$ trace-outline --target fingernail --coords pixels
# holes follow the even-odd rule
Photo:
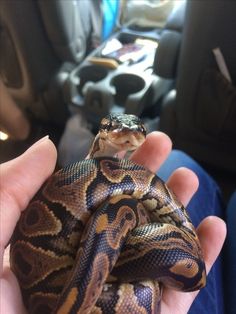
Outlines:
[[[40,144],[46,140],[49,139],[49,135],[47,135],[43,137],[36,142],[31,146],[31,148],[34,147],[38,146]]]

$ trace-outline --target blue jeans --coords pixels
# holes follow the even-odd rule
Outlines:
[[[236,286],[235,288],[236,280],[236,224],[236,190],[231,198],[227,207],[226,213],[227,231],[226,247],[225,254],[226,259],[225,260],[225,296],[226,314],[236,314]]]
[[[166,181],[172,172],[179,167],[186,167],[195,172],[199,180],[199,186],[198,190],[193,197],[187,207],[188,212],[194,225],[197,226],[206,217],[210,215],[215,215],[223,218],[223,208],[219,188],[215,182],[196,162],[181,151],[173,150],[166,161],[159,170],[158,174],[162,179]],[[224,314],[224,302],[222,278],[221,257],[218,257],[207,278],[207,284],[205,288],[201,290],[191,307],[188,313],[193,314]]]

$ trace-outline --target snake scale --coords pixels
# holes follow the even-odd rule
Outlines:
[[[95,139],[89,154],[90,158],[70,165],[60,170],[51,176],[23,212],[18,222],[11,241],[10,258],[11,267],[19,282],[25,306],[30,314],[53,313],[61,314],[88,313],[100,314],[137,313],[160,313],[161,292],[163,286],[182,291],[192,291],[202,288],[205,284],[206,278],[205,267],[198,238],[186,211],[163,181],[144,167],[124,158],[115,157],[118,151],[133,150],[145,140],[145,129],[140,120],[132,115],[116,115],[112,114],[102,120],[100,130]]]

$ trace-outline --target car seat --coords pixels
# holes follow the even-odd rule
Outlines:
[[[223,2],[218,0],[213,2],[209,1],[187,1],[185,19],[178,62],[176,88],[171,91],[163,103],[160,125],[161,129],[171,136],[174,146],[185,151],[200,161],[217,167],[235,172],[236,170],[236,148],[235,144],[236,126],[236,89],[234,85],[236,81],[236,38],[233,30],[236,29],[236,21],[235,17],[236,9],[236,2],[232,1]],[[220,48],[231,76],[232,82],[228,81],[221,72],[215,59],[213,52],[216,47]]]
[[[173,10],[168,18],[164,27],[161,33],[159,42],[154,61],[154,67],[153,65],[154,72],[161,78],[166,80],[170,82],[168,89],[163,93],[164,97],[166,103],[167,99],[174,94],[175,96],[175,88],[177,72],[177,67],[178,61],[181,42],[183,28],[185,15],[185,10],[186,4],[184,0],[178,7]],[[157,105],[158,107],[158,112],[160,112],[160,101]],[[160,91],[156,91],[157,93]]]
[[[0,5],[0,77],[8,92],[19,108],[30,118],[57,125],[63,125],[68,117],[68,109],[63,97],[63,87],[69,73],[74,66],[82,61],[86,54],[88,46],[88,38],[91,31],[90,26],[89,8],[90,2],[83,1],[83,6],[80,1],[69,0],[65,1],[61,0],[52,0],[48,1],[40,0],[36,1],[32,0],[16,1],[1,0]]]

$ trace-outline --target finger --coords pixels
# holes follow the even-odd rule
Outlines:
[[[20,291],[20,288],[15,276],[14,275],[10,270],[9,268],[5,269],[1,279],[0,278],[1,292],[1,313],[6,313],[8,314],[13,313],[17,313],[21,314],[26,313],[23,303]]]
[[[46,137],[37,142],[32,146],[23,154],[17,158],[14,159],[1,165],[1,192],[3,193],[3,197],[11,195],[11,196],[18,204],[21,209],[25,207],[28,202],[32,197],[41,185],[43,179],[44,181],[53,170],[54,170],[56,158],[56,150],[54,144]],[[23,188],[24,193],[21,192]]]
[[[1,204],[0,213],[1,217],[0,222],[1,231],[0,238],[0,245],[1,253],[8,242],[14,229],[21,212],[27,205],[28,203],[54,169],[56,160],[56,149],[52,142],[47,138],[36,143],[24,153],[24,154],[13,160],[0,165],[1,170],[0,197]]]
[[[206,266],[206,269],[207,275],[219,254],[222,248],[226,235],[226,227],[225,222],[221,219],[215,216],[211,216],[204,219],[199,226],[197,230],[198,236],[200,240],[201,245],[204,258]],[[162,303],[162,307],[163,313],[174,313],[178,314],[187,313],[191,305],[199,292],[199,291],[187,293],[180,292],[169,289],[164,289],[163,294]]]
[[[210,270],[223,246],[225,240],[226,234],[226,225],[224,221],[218,217],[214,216],[209,216],[202,221],[197,230],[197,231],[202,248],[205,261],[206,265],[206,270],[208,274]]]
[[[161,132],[153,132],[149,134],[148,134],[146,139],[144,143],[131,155],[131,159],[135,162],[144,166],[148,168],[150,171],[155,172],[158,170],[161,165],[165,160],[171,151],[172,145],[170,138],[165,134]]]
[[[187,205],[197,190],[199,185],[198,177],[197,176],[194,172],[189,169],[182,167],[174,171],[170,177],[167,182],[167,184],[177,197],[180,202],[185,206],[187,206]]]

